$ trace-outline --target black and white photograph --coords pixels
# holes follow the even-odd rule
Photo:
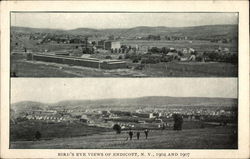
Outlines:
[[[10,76],[13,77],[238,77],[238,12],[17,12],[10,12],[11,23],[10,34],[10,55],[11,65]]]
[[[0,120],[0,158],[7,159],[17,158],[22,159],[36,158],[47,159],[57,158],[64,159],[173,159],[245,159],[249,158],[250,135],[249,78],[249,1],[224,0],[152,1],[111,1],[107,0],[81,1],[60,0],[54,1],[17,1],[0,1],[1,14],[0,55],[1,74],[0,83]]]
[[[47,79],[42,83],[38,80],[12,79],[10,115],[10,149],[238,149],[238,112],[237,79],[190,79],[168,79],[162,80],[154,79],[131,81],[130,79],[126,80],[107,80],[103,79],[103,83],[89,80],[88,81],[75,79],[71,81],[54,79]]]

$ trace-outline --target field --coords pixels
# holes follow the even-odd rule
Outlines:
[[[190,62],[168,62],[168,63],[148,64],[146,66],[144,70],[142,70],[142,73],[149,75],[147,76],[158,77],[213,77],[211,76],[218,77],[237,77],[238,73],[237,66],[232,64],[227,63],[211,62],[204,63]]]
[[[113,129],[101,128],[102,127],[89,126],[84,123],[79,122],[69,123],[48,123],[44,121],[25,121],[21,122],[18,122],[18,124],[11,124],[10,129],[11,129],[10,138],[11,141],[22,140],[34,140],[36,131],[40,131],[42,139],[47,140],[55,138],[63,138],[80,136],[84,136],[88,135],[97,134],[101,132],[111,131]]]
[[[139,140],[136,139],[135,134],[133,140],[127,140],[128,135],[125,131],[120,134],[115,134],[115,132],[106,132],[99,134],[95,134],[90,136],[86,136],[67,138],[58,138],[50,140],[30,141],[10,141],[10,148],[19,149],[51,149],[49,148],[58,149],[104,149],[102,148],[111,149],[237,149],[237,133],[235,127],[226,126],[228,127],[219,127],[199,129],[186,129],[177,132],[172,130],[150,130],[149,135],[147,141],[143,132],[141,132],[141,136]]]
[[[153,64],[146,64],[143,70],[139,70],[133,69],[135,67],[139,65],[128,61],[128,65],[131,69],[123,69],[107,70],[84,67],[66,65],[54,63],[50,63],[37,61],[27,61],[24,54],[12,54],[11,57],[12,68],[11,69],[15,71],[17,77],[200,77],[198,76],[207,77],[238,77],[238,70],[237,66],[229,63],[209,62],[205,63],[195,62],[173,62]]]

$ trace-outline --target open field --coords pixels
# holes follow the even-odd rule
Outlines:
[[[231,63],[211,62],[204,63],[198,62],[173,62],[153,64],[146,64],[143,70],[136,70],[132,68],[135,67],[139,64],[128,62],[128,65],[133,69],[123,69],[107,70],[91,68],[85,67],[73,66],[61,64],[44,62],[36,61],[27,61],[24,54],[14,54],[11,56],[12,66],[12,71],[15,67],[16,76],[19,77],[184,77],[197,77],[201,76],[208,77],[238,77],[238,70],[237,65],[229,64]]]
[[[149,76],[166,77],[213,77],[211,76],[218,77],[237,77],[238,75],[238,69],[236,65],[230,64],[228,63],[210,62],[203,63],[199,62],[169,62],[167,63],[149,64],[148,63],[143,71],[141,72]]]
[[[42,139],[47,139],[45,140],[56,138],[63,138],[80,136],[84,136],[101,133],[101,132],[112,131],[112,129],[104,128],[93,126],[88,126],[87,124],[79,122],[69,123],[52,123],[44,121],[22,121],[24,122],[20,122],[17,124],[11,124],[10,129],[11,129],[10,138],[11,141],[20,140],[34,140],[36,131],[39,131],[42,135]]]
[[[185,129],[181,131],[165,130],[164,131],[158,130],[151,130],[149,133],[149,137],[146,141],[143,131],[141,134],[140,140],[135,139],[135,134],[133,140],[126,140],[128,135],[125,131],[120,134],[115,134],[115,132],[106,132],[89,136],[85,136],[69,138],[59,138],[51,140],[29,141],[10,141],[10,148],[19,149],[19,148],[26,149],[51,149],[49,148],[58,149],[101,149],[105,148],[110,149],[237,149],[237,135],[236,128],[227,126],[228,127],[221,127],[198,129]]]

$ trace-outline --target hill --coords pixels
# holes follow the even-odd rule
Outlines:
[[[195,97],[178,97],[158,96],[149,96],[147,97],[132,98],[116,99],[110,99],[90,100],[72,100],[62,101],[56,104],[57,105],[63,106],[68,105],[80,105],[78,104],[86,105],[118,105],[142,105],[140,106],[146,105],[144,106],[153,105],[167,105],[171,106],[178,105],[197,105],[201,104],[206,105],[226,105],[230,104],[232,105],[236,104],[236,100],[235,99],[223,98],[215,98]]]
[[[46,108],[47,107],[46,104],[40,102],[28,101],[21,101],[23,102],[19,102],[17,103],[11,104],[11,112],[14,113],[18,114],[18,113],[31,110],[42,110]]]
[[[28,101],[16,103],[11,106],[11,110],[12,109],[16,111],[32,109],[43,109],[47,107],[51,107],[63,109],[89,108],[99,108],[107,106],[110,108],[117,108],[128,107],[133,106],[131,107],[138,106],[143,107],[154,106],[158,107],[179,106],[193,106],[197,105],[208,106],[236,106],[237,104],[237,99],[227,98],[217,98],[195,97],[178,97],[158,96],[150,96],[146,97],[134,98],[112,99],[108,99],[90,100],[71,100],[61,101],[57,103],[50,104],[46,104],[37,102]]]
[[[163,26],[155,27],[139,26],[141,27],[128,28],[120,29],[122,28],[106,29],[98,29],[84,28],[80,28],[69,30],[50,29],[42,28],[37,28],[19,27],[13,26],[11,27],[11,31],[27,33],[41,32],[46,33],[64,34],[85,35],[107,36],[108,35],[121,36],[126,38],[138,36],[158,35],[164,36],[168,35],[169,36],[186,36],[190,38],[214,38],[219,37],[230,38],[234,38],[238,37],[238,25],[207,25],[203,26],[183,27],[167,27]]]

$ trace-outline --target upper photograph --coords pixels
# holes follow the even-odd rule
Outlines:
[[[11,20],[10,25],[10,76],[13,77],[238,77],[238,13],[232,12],[191,12],[193,13],[185,12],[11,12],[10,15]]]

